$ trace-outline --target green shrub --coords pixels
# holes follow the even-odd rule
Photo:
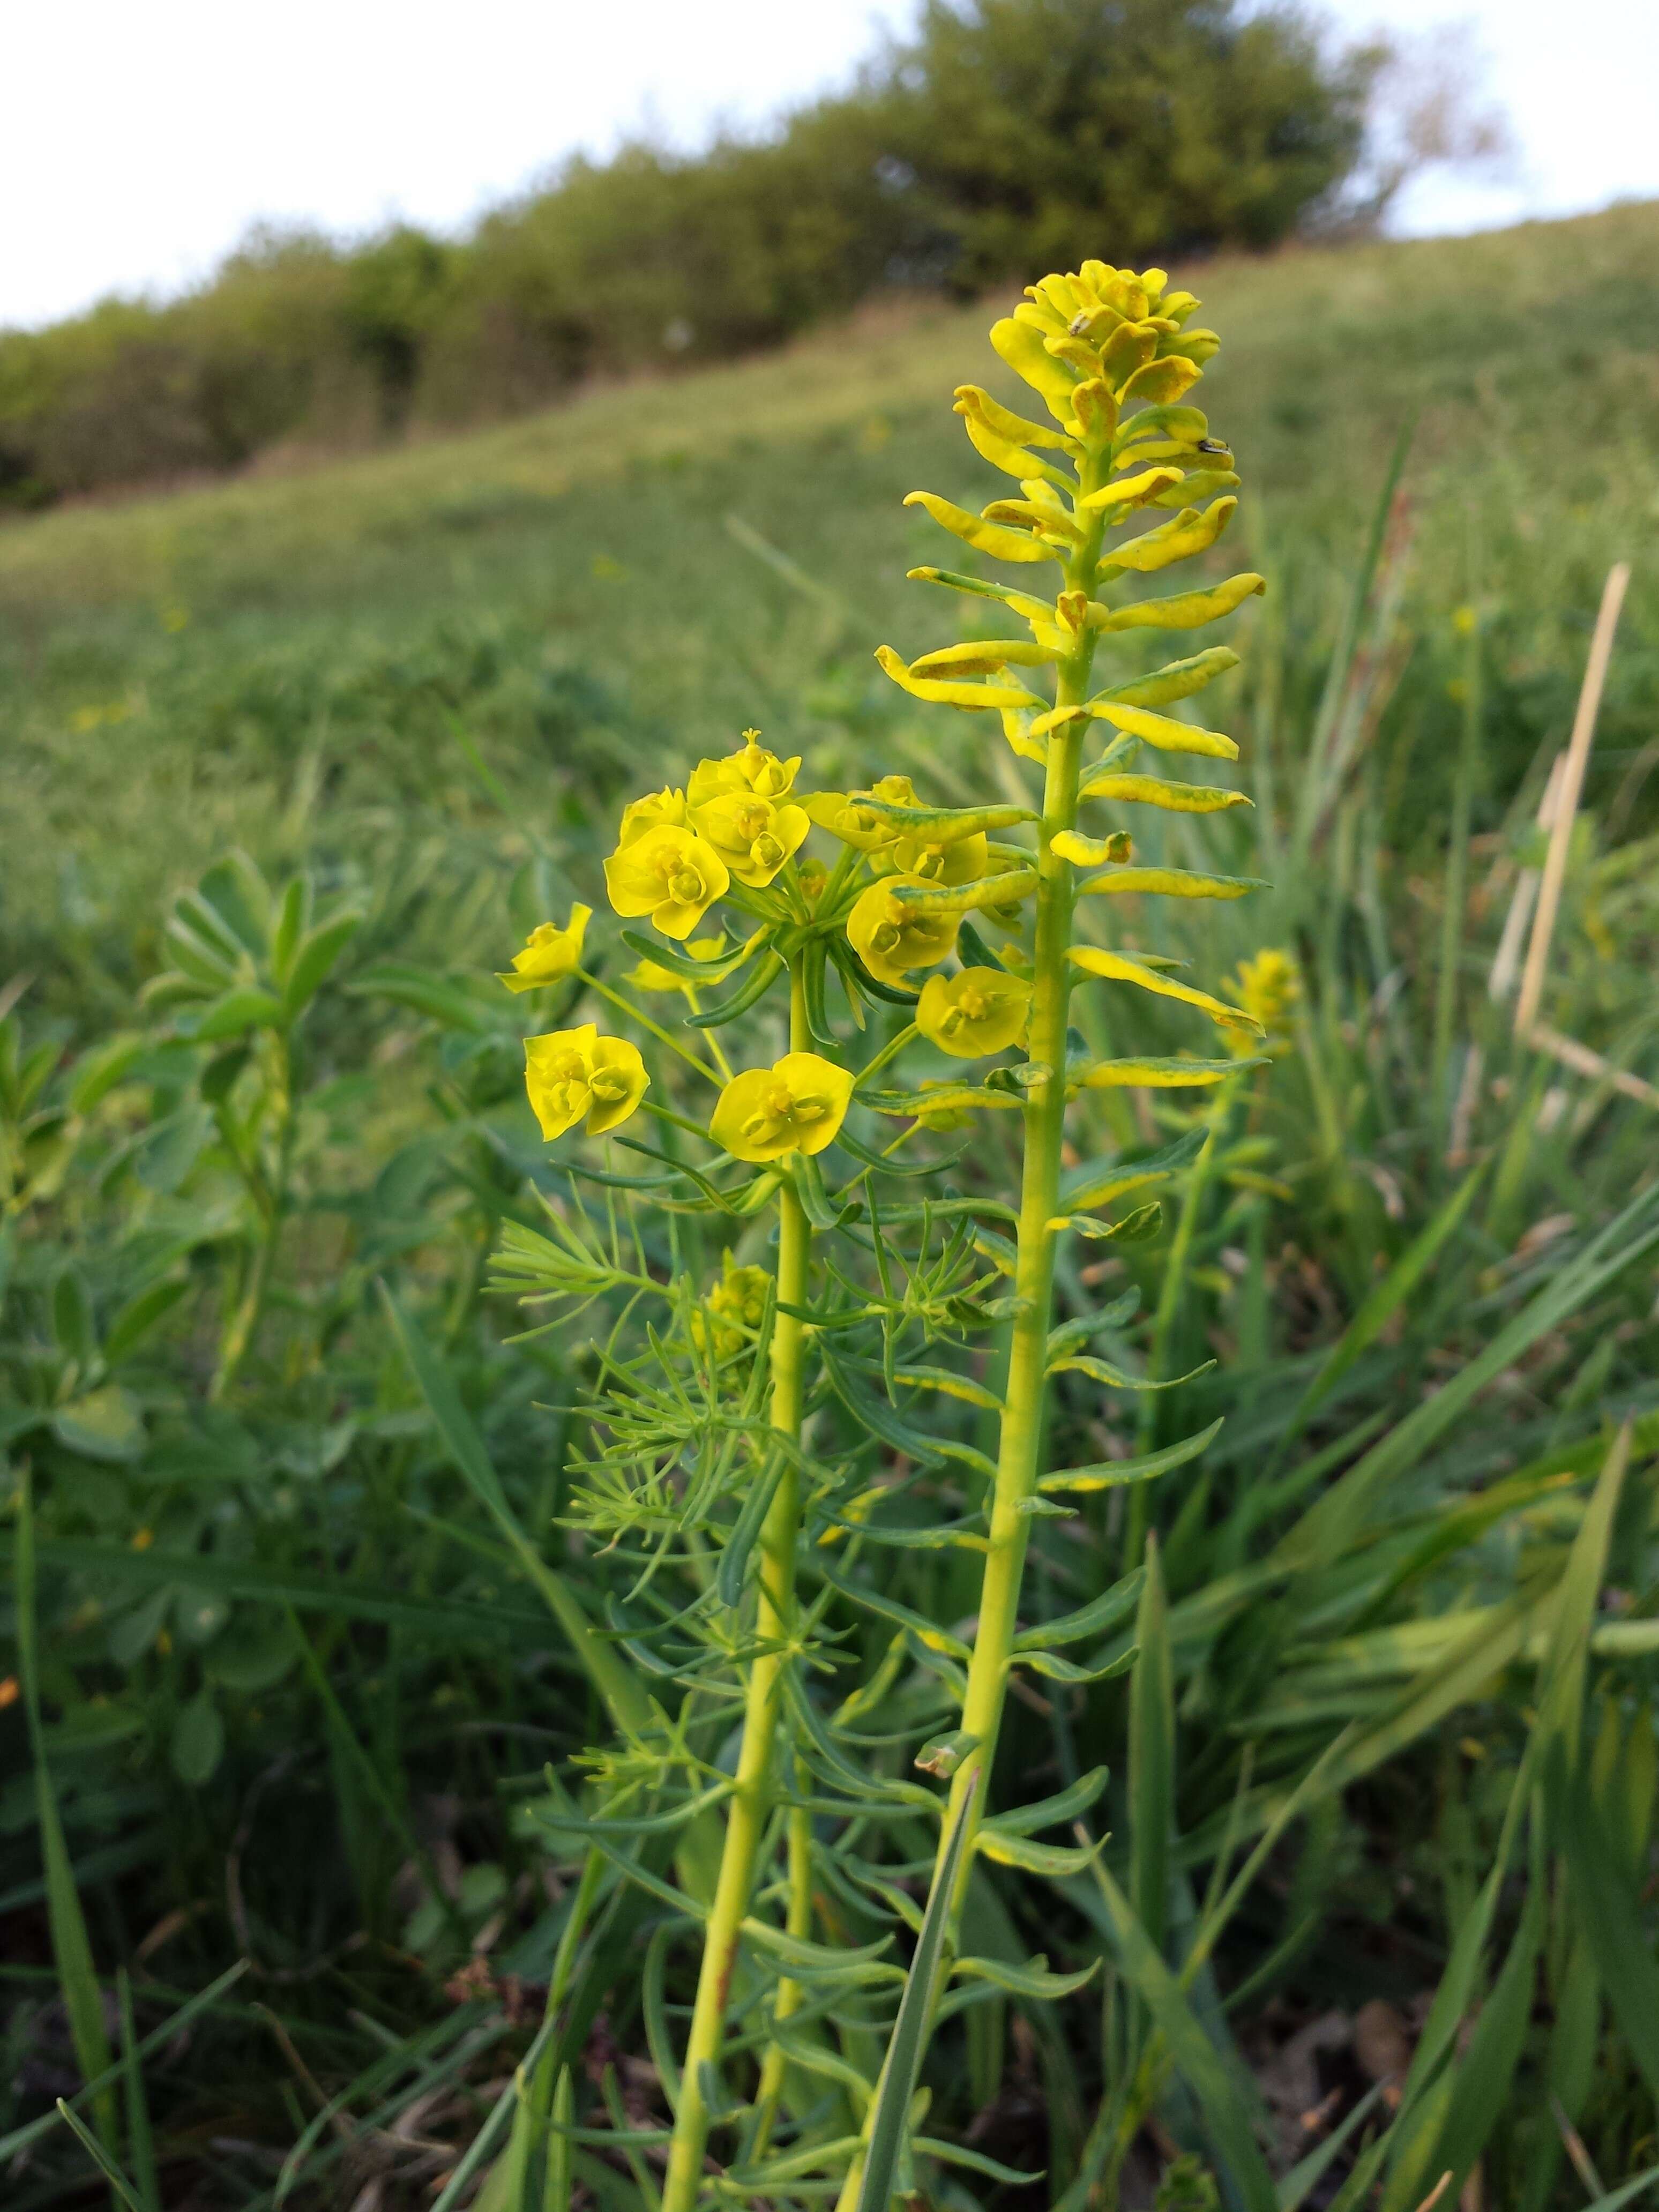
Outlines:
[[[724,357],[771,345],[884,288],[965,292],[1080,257],[1104,230],[1138,256],[1277,243],[1352,170],[1360,153],[1367,67],[1364,55],[1331,62],[1293,11],[1248,12],[1236,0],[930,0],[914,40],[880,53],[848,94],[809,105],[756,138],[726,137],[690,157],[637,142],[605,162],[573,159],[546,185],[487,216],[465,242],[450,246],[405,224],[352,246],[305,234],[258,233],[202,289],[168,305],[112,301],[40,333],[0,333],[0,501],[23,507],[105,487],[234,467],[284,439],[354,444],[398,431],[411,419],[472,421],[535,405],[588,377]]]

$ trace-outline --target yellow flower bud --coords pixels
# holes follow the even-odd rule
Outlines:
[[[513,957],[513,972],[498,976],[511,992],[520,993],[563,980],[574,972],[580,962],[585,929],[592,912],[586,904],[573,904],[568,922],[562,928],[549,921],[535,927],[523,949]]]
[[[593,1024],[526,1040],[526,1087],[530,1103],[547,1141],[555,1139],[586,1115],[587,1134],[604,1134],[626,1121],[637,1109],[649,1082],[639,1048],[627,1040],[599,1035]]]
[[[724,793],[691,807],[691,820],[697,832],[713,847],[737,879],[754,888],[766,887],[803,843],[811,824],[806,811],[797,805],[780,805],[749,791]]]
[[[895,893],[906,884],[921,884],[921,879],[911,877],[888,878],[871,885],[858,899],[847,919],[847,938],[870,974],[878,981],[903,988],[909,969],[936,965],[954,950],[962,917],[907,905]]]
[[[801,763],[799,755],[786,761],[758,744],[759,732],[747,729],[738,749],[723,760],[706,759],[699,763],[691,777],[687,793],[687,804],[694,809],[721,795],[743,793],[778,803],[788,797]]]
[[[923,987],[915,1018],[921,1035],[951,1056],[966,1059],[984,1057],[1024,1042],[1032,986],[995,969],[975,966],[949,978],[939,975],[930,976]]]
[[[731,880],[727,868],[714,849],[690,829],[659,823],[625,842],[604,863],[608,891],[613,908],[625,918],[649,915],[654,927],[670,938],[686,940],[709,906],[724,895]]]
[[[694,1310],[690,1318],[690,1334],[699,1351],[711,1346],[717,1357],[729,1356],[761,1327],[772,1279],[764,1268],[750,1265],[736,1266],[729,1249],[723,1255],[723,1279],[710,1290],[702,1304],[713,1319],[712,1329],[703,1310]]]
[[[814,1053],[790,1053],[769,1069],[751,1069],[737,1075],[723,1090],[710,1121],[710,1137],[736,1158],[757,1163],[774,1161],[796,1151],[812,1155],[826,1148],[838,1134],[852,1096],[854,1076]]]
[[[1266,1053],[1278,1058],[1291,1048],[1302,991],[1298,969],[1292,956],[1280,949],[1265,948],[1252,958],[1239,963],[1237,991],[1242,1008],[1261,1029],[1262,1036],[1229,1035],[1229,1048],[1243,1057]]]
[[[684,825],[687,805],[684,793],[667,787],[630,803],[624,811],[619,830],[618,850],[625,848],[653,829],[664,826],[678,828]]]

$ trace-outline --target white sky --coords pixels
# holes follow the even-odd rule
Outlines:
[[[309,220],[336,232],[362,231],[395,216],[452,229],[576,146],[602,153],[643,123],[692,143],[719,116],[745,123],[846,76],[883,26],[903,27],[912,0],[82,0],[72,7],[2,0],[8,97],[0,153],[0,325],[32,325],[73,312],[111,291],[169,293],[202,277],[255,219]],[[1521,160],[1501,185],[1430,178],[1407,198],[1395,227],[1415,232],[1457,229],[1595,207],[1616,197],[1659,195],[1659,0],[1584,0],[1569,13],[1554,0],[1326,0],[1326,9],[1348,32],[1467,20],[1490,64],[1490,90],[1509,111]]]

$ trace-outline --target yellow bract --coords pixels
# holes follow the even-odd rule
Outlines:
[[[908,970],[935,965],[948,957],[954,948],[960,927],[961,915],[909,906],[894,893],[906,884],[921,885],[920,878],[899,877],[883,879],[866,889],[854,905],[847,921],[847,938],[871,975],[878,981],[902,988]]]
[[[694,826],[738,880],[754,888],[765,888],[804,842],[811,825],[809,814],[799,805],[777,804],[747,789],[723,793],[690,808]]]
[[[653,960],[642,959],[622,979],[632,988],[650,993],[692,993],[696,987]],[[725,950],[726,939],[723,931],[719,936],[692,941],[684,950],[694,960],[707,962],[716,960]]]
[[[799,756],[784,761],[758,744],[759,732],[745,730],[739,747],[725,759],[705,759],[699,763],[690,781],[686,802],[694,808],[723,793],[747,793],[767,800],[780,801],[788,797],[801,763]]]
[[[921,1034],[950,1055],[967,1059],[988,1056],[1024,1041],[1031,994],[1031,985],[994,969],[975,966],[949,978],[932,975],[924,985],[915,1018]]]
[[[619,915],[629,917],[649,915],[654,927],[666,936],[686,940],[709,906],[726,891],[731,877],[725,863],[711,845],[690,829],[659,823],[624,842],[604,864],[611,904]]]
[[[736,1158],[754,1163],[774,1161],[796,1151],[814,1155],[834,1141],[844,1118],[853,1091],[853,1075],[814,1053],[788,1053],[769,1069],[748,1070],[734,1078],[723,1090],[710,1121],[710,1137]]]
[[[593,1024],[526,1040],[526,1085],[530,1103],[547,1140],[556,1139],[586,1114],[588,1134],[604,1134],[626,1121],[637,1109],[649,1082],[639,1048],[625,1039],[599,1036]]]
[[[872,868],[881,876],[894,873],[946,888],[980,880],[990,872],[988,838],[981,831],[947,842],[937,836],[910,833],[899,836],[890,847],[872,855]]]
[[[892,842],[897,833],[891,822],[860,804],[866,799],[874,799],[892,806],[916,805],[913,784],[909,776],[893,775],[884,777],[872,787],[844,793],[830,792],[814,794],[805,804],[811,820],[855,849],[873,853]]]
[[[766,1269],[752,1265],[736,1265],[729,1249],[723,1255],[723,1276],[690,1316],[690,1334],[698,1350],[712,1346],[716,1355],[723,1358],[740,1348],[746,1336],[758,1329],[764,1317],[771,1279]]]
[[[572,907],[569,920],[562,928],[550,921],[536,927],[522,950],[513,957],[513,972],[499,977],[512,992],[520,993],[563,980],[574,971],[580,962],[585,930],[592,909],[578,902]]]

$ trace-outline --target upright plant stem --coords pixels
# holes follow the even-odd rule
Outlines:
[[[949,1948],[954,1949],[1002,1717],[1030,1522],[1021,1505],[1033,1495],[1040,1468],[1055,1240],[1048,1225],[1057,1212],[1065,1115],[1073,882],[1070,864],[1052,852],[1053,838],[1075,827],[1085,720],[1060,725],[1049,738],[1039,842],[1030,1058],[1051,1071],[1027,1102],[1013,1294],[1021,1305],[1012,1327],[996,1476],[989,1510],[989,1541],[960,1727],[977,1741],[956,1771],[943,1822],[935,1880],[959,1821],[968,1824],[951,1907]],[[1096,634],[1086,630],[1057,671],[1056,706],[1079,704],[1086,696]],[[1067,588],[1088,592],[1093,585],[1102,532],[1097,521],[1067,568]],[[839,2201],[840,2212],[849,2212],[859,2203],[865,2161],[862,2149],[853,2157]]]
[[[758,1656],[751,1662],[745,1697],[743,1736],[715,1893],[707,1926],[675,2126],[663,2187],[662,2212],[693,2212],[700,2196],[709,2119],[701,2069],[718,2064],[740,1933],[752,1893],[760,1847],[773,1806],[775,1743],[787,1648],[795,1624],[794,1569],[800,1522],[799,1477],[793,1461],[785,1461],[759,1539]],[[804,1389],[804,1325],[795,1315],[807,1300],[811,1231],[792,1183],[786,1179],[779,1192],[780,1228],[776,1311],[770,1348],[772,1429],[793,1440],[799,1435]],[[799,969],[792,975],[790,1037],[792,1051],[812,1048]]]

